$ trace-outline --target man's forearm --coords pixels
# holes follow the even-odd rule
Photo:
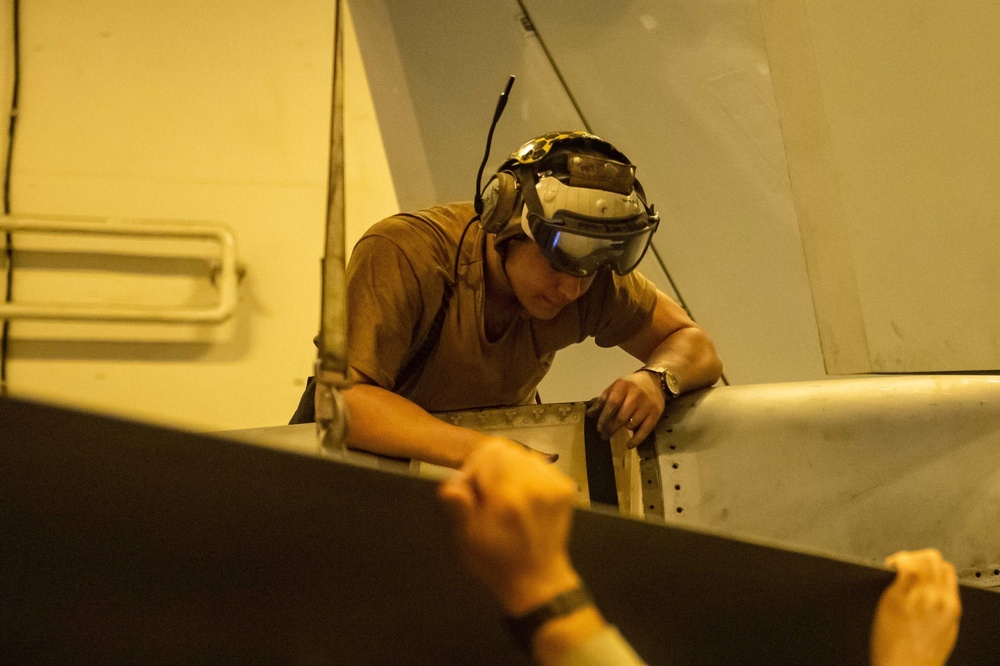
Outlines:
[[[535,663],[546,666],[559,664],[563,662],[567,654],[593,638],[608,626],[601,614],[595,606],[588,606],[573,613],[553,620],[542,626],[532,640],[532,655]]]
[[[656,347],[646,360],[646,365],[661,365],[670,369],[677,379],[682,393],[713,385],[721,376],[722,364],[708,335],[700,328],[693,327],[680,329],[672,334]]]
[[[379,454],[416,459],[444,466],[458,467],[472,451],[486,439],[485,435],[449,424],[435,417],[409,400],[380,387],[367,384],[356,384],[343,393],[351,419],[348,445]]]

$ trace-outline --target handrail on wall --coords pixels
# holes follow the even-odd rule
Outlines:
[[[0,319],[50,319],[80,321],[116,321],[170,323],[221,323],[231,316],[236,307],[238,281],[235,238],[231,230],[219,223],[200,222],[196,223],[124,220],[107,218],[41,219],[0,216],[0,230],[9,232],[30,231],[36,232],[181,239],[207,239],[219,242],[219,272],[214,281],[218,290],[218,302],[208,308],[109,307],[86,304],[0,303]]]

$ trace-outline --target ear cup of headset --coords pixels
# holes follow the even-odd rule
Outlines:
[[[488,182],[482,193],[483,209],[480,218],[481,225],[486,232],[495,234],[504,229],[514,214],[519,211],[521,200],[518,182],[514,175],[507,171],[500,171]]]

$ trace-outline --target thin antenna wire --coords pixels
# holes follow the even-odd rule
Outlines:
[[[586,130],[592,133],[590,125],[586,119],[582,110],[576,99],[573,95],[556,62],[541,36],[538,32],[523,1],[524,0],[517,0],[523,16],[522,24],[527,30],[531,30],[534,34],[545,55],[577,114],[580,118]]]
[[[489,158],[494,131],[509,99],[509,94],[515,81],[515,76],[511,75],[509,78],[504,90],[500,95],[498,100],[489,130],[483,159],[477,172],[476,189],[474,197],[474,206],[476,214],[479,215],[483,212],[483,202],[481,190],[482,175]]]
[[[20,64],[19,33],[19,0],[14,0],[12,5],[13,21],[12,40],[13,44],[12,95],[8,131],[8,142],[6,158],[6,166],[3,187],[3,215],[7,216],[11,213],[10,198],[11,171],[16,121],[18,109],[19,75]],[[0,396],[6,396],[8,392],[7,366],[10,336],[10,319],[4,319],[0,333]],[[6,261],[5,290],[5,302],[10,303],[13,298],[13,234],[8,230],[5,235],[5,246],[4,250]]]

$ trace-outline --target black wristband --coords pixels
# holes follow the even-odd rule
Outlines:
[[[593,599],[585,586],[582,582],[578,587],[571,589],[556,596],[547,602],[522,615],[516,617],[506,616],[507,627],[517,644],[525,651],[530,654],[532,640],[535,633],[547,622],[566,615],[593,604]]]

